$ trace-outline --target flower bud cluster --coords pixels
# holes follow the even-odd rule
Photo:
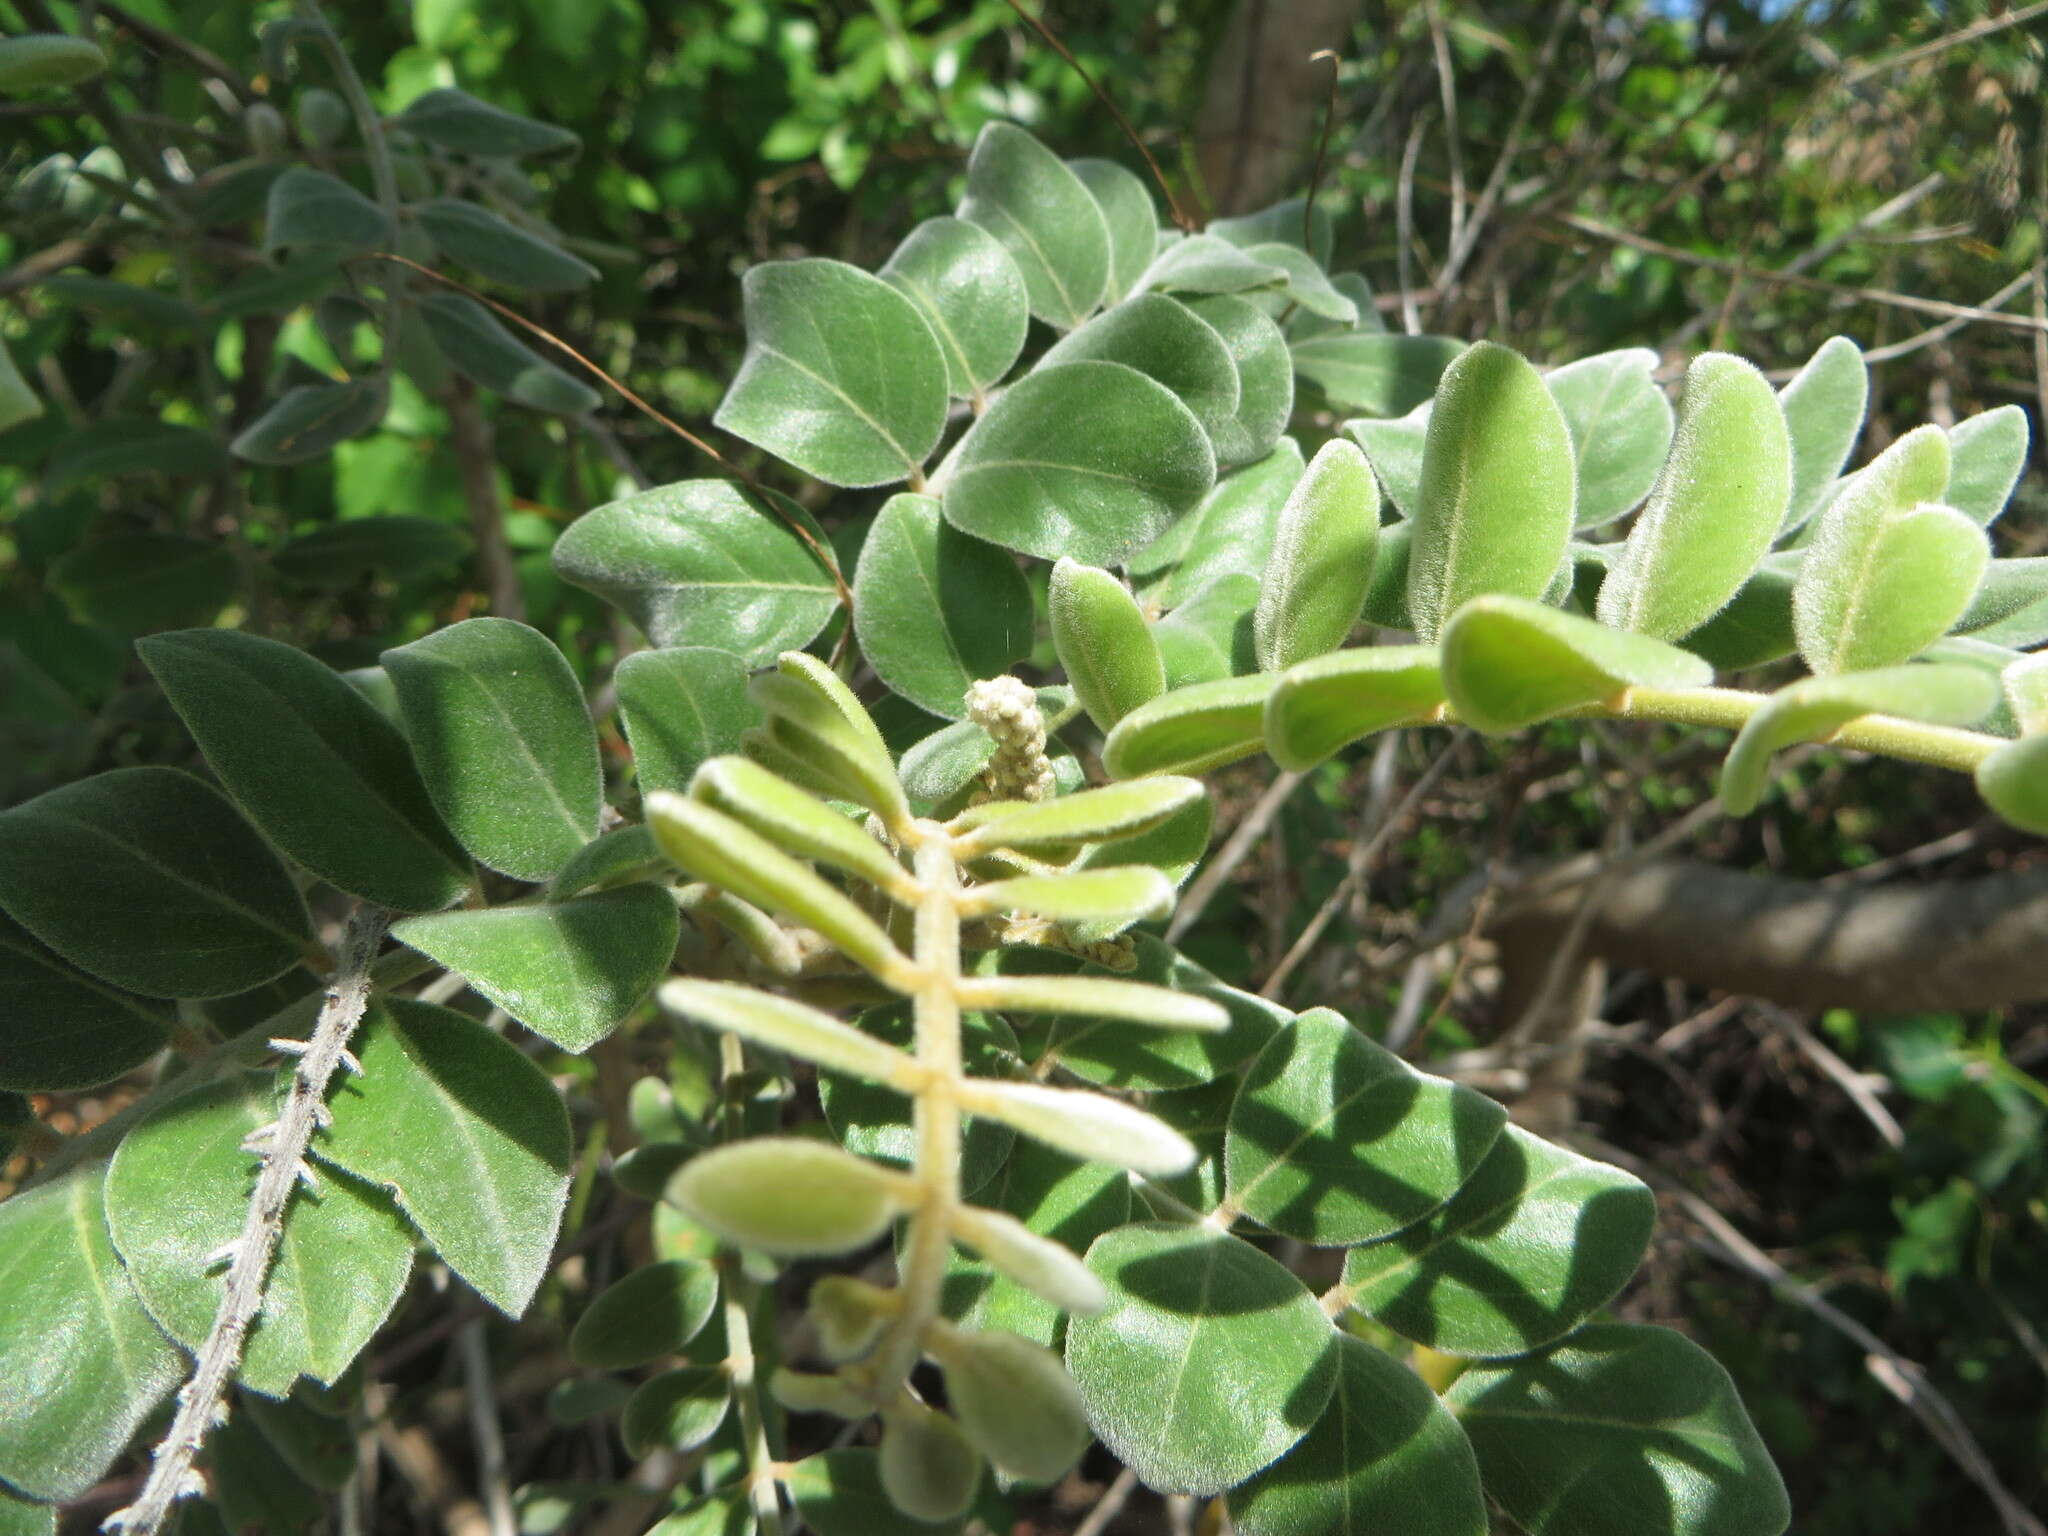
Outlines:
[[[968,691],[966,702],[969,718],[984,729],[997,743],[997,751],[982,771],[983,799],[1040,802],[1053,796],[1055,784],[1054,770],[1046,754],[1047,734],[1044,719],[1031,689],[1020,680],[1007,675],[975,682]]]

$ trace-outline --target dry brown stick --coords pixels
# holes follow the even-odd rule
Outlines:
[[[1405,334],[1418,335],[1421,329],[1419,309],[1412,279],[1412,245],[1414,233],[1413,198],[1417,162],[1426,121],[1419,116],[1410,131],[1404,150],[1397,183],[1396,212],[1397,235],[1396,252],[1402,322]]]
[[[1903,1147],[1906,1133],[1873,1090],[1870,1083],[1814,1034],[1804,1021],[1786,1010],[1759,1000],[1754,1009],[1769,1025],[1785,1035],[1816,1069],[1838,1086],[1891,1150]]]
[[[1261,838],[1304,775],[1284,771],[1276,777],[1236,827],[1219,852],[1194,881],[1179,904],[1165,933],[1166,943],[1174,943],[1194,924],[1219,889],[1228,881]]]

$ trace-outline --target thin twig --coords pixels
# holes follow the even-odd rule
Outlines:
[[[1445,124],[1451,202],[1449,228],[1450,249],[1455,250],[1463,243],[1467,212],[1454,69],[1445,28],[1436,0],[1426,0],[1426,11]],[[1448,288],[1449,282],[1439,279],[1439,287]]]
[[[192,1377],[177,1395],[178,1409],[170,1428],[153,1453],[150,1474],[137,1502],[109,1516],[101,1528],[134,1536],[156,1536],[177,1500],[203,1490],[193,1462],[211,1428],[227,1419],[225,1396],[241,1357],[245,1336],[261,1309],[268,1272],[294,1190],[315,1180],[306,1158],[311,1135],[329,1117],[324,1095],[337,1068],[355,1065],[346,1048],[370,1000],[370,964],[391,917],[383,909],[360,905],[352,915],[340,943],[336,966],[310,1040],[290,1047],[297,1058],[284,1108],[274,1125],[251,1136],[260,1143],[262,1162],[239,1239],[232,1245],[224,1287],[212,1327],[198,1354]]]
[[[1984,17],[1948,35],[1860,65],[1844,74],[1838,84],[1849,88],[1874,75],[1892,70],[1952,48],[1974,42],[1993,33],[2026,23],[2048,11],[2048,0],[2037,0],[2037,3],[2000,15]]]
[[[1195,233],[1200,227],[1180,206],[1162,169],[1131,123],[1116,103],[1042,19],[1026,10],[1019,0],[1006,0],[1012,10],[1038,33],[1041,37],[1080,78],[1103,105],[1144,160],[1167,202],[1169,213],[1177,227],[1187,234]]]
[[[1310,63],[1326,59],[1330,62],[1330,81],[1325,106],[1324,118],[1304,202],[1303,217],[1303,248],[1314,255],[1313,213],[1325,167],[1329,141],[1337,109],[1337,93],[1341,64],[1339,56],[1333,49],[1321,49],[1310,55]]]
[[[1137,1486],[1137,1475],[1126,1467],[1109,1486],[1086,1518],[1073,1532],[1073,1536],[1100,1536],[1122,1510]]]
[[[1425,126],[1425,120],[1419,117],[1411,129],[1405,146],[1397,183],[1396,210],[1397,235],[1396,246],[1397,271],[1400,288],[1400,309],[1404,332],[1409,335],[1419,335],[1421,330],[1419,309],[1412,279],[1413,199],[1417,160]]]
[[[1754,1012],[1786,1037],[1825,1076],[1840,1088],[1888,1146],[1896,1151],[1905,1144],[1905,1132],[1874,1092],[1870,1083],[1813,1033],[1806,1023],[1790,1012],[1762,1000],[1755,1000]]]
[[[1167,943],[1174,944],[1200,917],[1219,889],[1230,879],[1261,838],[1304,775],[1284,771],[1276,777],[1225,842],[1217,857],[1204,868],[1179,904],[1164,935]]]
[[[516,1536],[517,1526],[507,1479],[505,1447],[496,1409],[495,1394],[488,1357],[485,1318],[476,1318],[464,1326],[457,1335],[472,1435],[475,1444],[480,1490],[491,1536]]]

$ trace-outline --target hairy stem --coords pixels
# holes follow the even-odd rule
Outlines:
[[[312,1134],[327,1116],[324,1099],[333,1074],[348,1058],[347,1046],[369,1003],[371,960],[391,918],[383,909],[362,906],[351,916],[315,1028],[299,1055],[283,1111],[264,1139],[261,1167],[240,1235],[229,1250],[226,1280],[212,1327],[198,1354],[192,1376],[178,1394],[178,1409],[170,1428],[153,1453],[150,1473],[137,1502],[109,1516],[102,1527],[136,1536],[155,1536],[179,1499],[202,1490],[193,1462],[210,1428],[226,1420],[225,1396],[240,1360],[246,1335],[261,1309],[267,1277],[294,1188],[314,1178],[305,1158]]]
[[[755,1288],[734,1262],[721,1264],[722,1311],[727,1343],[726,1366],[738,1415],[750,1477],[750,1497],[762,1536],[783,1536],[785,1527],[760,1395],[758,1360],[753,1347],[750,1312]]]
[[[1944,726],[1931,725],[1873,713],[1852,721],[1828,738],[1830,744],[1969,773],[2003,742],[2000,738]],[[1769,699],[1771,695],[1740,690],[1711,687],[1685,690],[1631,689],[1618,705],[1599,712],[1620,719],[1647,719],[1699,726],[1715,726],[1739,730]]]

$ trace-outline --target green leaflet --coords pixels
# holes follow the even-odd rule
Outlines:
[[[1807,678],[1776,691],[1749,719],[1735,739],[1722,768],[1719,795],[1729,814],[1741,815],[1756,807],[1768,783],[1770,758],[1778,751],[1800,742],[1821,739],[1863,715],[1880,713],[1933,724],[1962,726],[1975,722],[1997,705],[1999,692],[1996,680],[1977,667],[1959,664],[1909,664],[1840,676]]]
[[[1181,239],[1162,248],[1136,284],[1137,289],[1208,294],[1237,293],[1273,287],[1285,280],[1286,272],[1280,267],[1254,259],[1234,245],[1212,235],[1198,234]]]
[[[602,404],[597,392],[538,355],[506,329],[492,313],[465,295],[436,293],[420,298],[416,311],[435,344],[458,372],[480,385],[530,408],[566,415],[585,415]]]
[[[905,1528],[904,1515],[885,1489],[877,1451],[865,1448],[851,1447],[818,1452],[792,1464],[782,1481],[798,1514],[815,1536],[869,1536]],[[985,1479],[979,1501],[961,1518],[919,1522],[907,1527],[923,1536],[959,1536],[975,1518],[994,1531],[1012,1523],[1010,1513]],[[658,1527],[647,1536],[698,1536],[697,1532],[670,1531]],[[706,1526],[702,1536],[738,1536],[735,1532]]]
[[[23,95],[46,89],[60,89],[88,80],[106,71],[107,57],[91,39],[59,33],[26,33],[0,39],[0,94]]]
[[[1639,1179],[1510,1126],[1447,1204],[1418,1225],[1378,1243],[1351,1249],[1343,1277],[1350,1304],[1403,1336],[1448,1354],[1487,1357],[1519,1356],[1567,1335],[1617,1294],[1643,1258],[1655,1217],[1655,1199]]]
[[[2048,655],[2037,653],[2010,663],[2002,669],[2001,682],[2006,701],[2022,734],[2033,735],[2048,732]]]
[[[124,1136],[110,1164],[104,1189],[109,1232],[149,1313],[178,1343],[195,1352],[211,1328],[224,1286],[225,1265],[209,1264],[209,1255],[238,1238],[245,1220],[257,1157],[239,1147],[252,1131],[277,1119],[277,1074],[237,1073],[169,1097]],[[237,1376],[247,1387],[282,1398],[302,1373],[326,1384],[336,1380],[381,1327],[402,1293],[412,1268],[413,1237],[383,1192],[329,1175],[316,1193],[295,1192],[265,1290],[262,1314],[249,1337]]]
[[[1166,685],[1164,666],[1140,608],[1128,589],[1108,572],[1061,557],[1054,567],[1047,600],[1054,649],[1082,706],[1100,729],[1108,730],[1131,711],[1163,693]]]
[[[1783,531],[1790,532],[1807,522],[1825,503],[1830,490],[1861,433],[1868,398],[1868,368],[1857,345],[1839,335],[1826,341],[1778,396],[1788,429],[1792,455],[1792,480]]]
[[[418,224],[446,256],[492,282],[532,292],[573,292],[586,286],[599,276],[595,268],[551,242],[473,203],[443,198],[418,204],[413,212]]]
[[[2048,833],[2048,735],[2030,735],[1996,748],[1978,766],[1975,773],[1976,784],[1986,804],[2008,823],[2023,830],[2039,834]]]
[[[927,496],[899,492],[885,504],[868,533],[853,581],[853,623],[864,654],[891,691],[948,720],[964,716],[966,690],[977,680],[1000,675],[1032,648],[1034,615],[1030,587],[1012,555],[945,522],[939,501]]]
[[[910,1100],[901,1090],[882,1087],[830,1066],[859,1066],[856,1059],[813,1056],[826,1062],[817,1078],[820,1104],[832,1134],[847,1151],[893,1168],[913,1169],[917,1145]],[[1016,1136],[1010,1126],[981,1116],[963,1116],[960,1181],[963,1196],[975,1197],[1011,1156]],[[964,1070],[975,1076],[1008,1077],[1018,1068],[1017,1039],[1008,1024],[995,1014],[967,1013],[961,1021]],[[850,1026],[873,1048],[910,1048],[914,1043],[914,1026],[909,1005],[897,1003],[864,1010]],[[796,1054],[810,1056],[799,1041],[791,1040]]]
[[[680,1453],[696,1450],[710,1440],[725,1420],[731,1401],[731,1376],[722,1367],[693,1367],[665,1372],[641,1384],[627,1401],[620,1417],[620,1432],[630,1454],[641,1457],[664,1448]]]
[[[660,885],[632,884],[559,902],[443,912],[408,919],[394,927],[394,937],[464,977],[475,990],[532,1030],[571,1052],[585,1051],[624,1021],[668,969],[678,937],[678,915],[671,893]]]
[[[23,378],[4,339],[0,339],[0,432],[43,415],[44,408],[40,399]]]
[[[1216,462],[1207,436],[1194,414],[1163,386],[1124,364],[1089,360],[1035,371],[1007,389],[962,438],[937,475],[947,520],[967,533],[1047,560],[1067,555],[1086,564],[1118,565],[1212,489]]]
[[[435,813],[405,740],[368,700],[302,650],[228,629],[188,629],[136,642],[143,657],[219,778],[269,840],[333,886],[400,911],[431,911],[452,901],[469,885],[469,862]]]
[[[1649,494],[1673,440],[1674,420],[1670,404],[1653,375],[1659,359],[1651,349],[1635,348],[1599,354],[1547,372],[1544,382],[1566,417],[1577,461],[1577,498],[1574,521],[1577,528],[1598,527],[1629,512]]]
[[[1292,412],[1295,391],[1293,365],[1285,337],[1269,315],[1236,295],[1219,294],[1187,300],[1187,307],[1217,332],[1230,352],[1238,374],[1239,404],[1229,419],[1207,424],[1219,464],[1244,464],[1263,458],[1281,438]]]
[[[87,973],[120,988],[157,997],[213,998],[245,991],[290,970],[314,945],[304,902],[275,854],[222,795],[200,779],[170,768],[142,767],[115,770],[62,786],[0,815],[0,905],[38,940]]]
[[[2020,648],[2033,645],[2048,637],[2048,557],[2017,557],[1991,560],[1965,614],[1956,622],[1955,633]]]
[[[164,1044],[175,1015],[170,1007],[116,990],[69,966],[16,923],[0,916],[0,1017],[9,1021],[0,1035],[0,1089],[29,1092],[75,1090],[110,1082],[154,1055]]]
[[[2029,425],[2025,410],[2014,403],[1967,418],[1948,431],[1952,464],[1948,486],[1941,500],[1981,526],[1988,526],[2004,509],[2023,470],[2029,445]]]
[[[1467,350],[1464,342],[1449,337],[1396,335],[1350,330],[1312,336],[1291,344],[1295,372],[1318,386],[1335,407],[1377,417],[1400,417],[1436,394],[1448,367]]]
[[[1319,265],[1328,268],[1335,242],[1335,221],[1326,202],[1309,210],[1307,198],[1297,194],[1251,214],[1212,220],[1207,226],[1208,235],[1244,248],[1278,241],[1307,251]]]
[[[87,1161],[0,1203],[0,1370],[10,1386],[0,1397],[0,1474],[12,1487],[41,1500],[68,1501],[81,1497],[94,1485],[186,1372],[186,1361],[150,1320],[107,1234],[103,1192],[106,1163]]]
[[[1477,1461],[1457,1421],[1415,1373],[1362,1340],[1340,1333],[1337,1337],[1338,1370],[1330,1400],[1305,1438],[1281,1459],[1229,1494],[1230,1513],[1241,1536],[1482,1536],[1489,1528]]]
[[[947,216],[925,220],[900,244],[877,275],[912,301],[929,325],[946,363],[949,393],[967,398],[1003,379],[1023,349],[1030,313],[1022,275],[1000,242],[977,225]]]
[[[1989,557],[1983,531],[1960,514],[1937,505],[1950,475],[1948,439],[1939,427],[1922,426],[1903,437],[1847,482],[1820,516],[1794,591],[1794,622],[1801,656],[1816,674],[1865,670],[1908,660],[1942,634],[1963,614]]]
[[[1607,699],[1633,686],[1667,689],[1699,688],[1712,680],[1711,666],[1692,654],[1646,636],[1629,633],[1520,597],[1484,596],[1466,603],[1444,629],[1440,646],[1445,693],[1460,719],[1487,733],[1504,734],[1578,706]]]
[[[1418,638],[1433,641],[1467,599],[1483,594],[1539,598],[1552,582],[1569,538],[1575,494],[1575,462],[1566,421],[1534,368],[1515,352],[1491,343],[1479,343],[1460,355],[1445,371],[1430,414],[1409,566],[1409,606]]]
[[[1369,465],[1356,445],[1340,437],[1325,445],[1309,464],[1281,510],[1270,559],[1264,567],[1254,623],[1255,650],[1261,668],[1275,672],[1340,647],[1356,625],[1372,577],[1379,527],[1380,491]]]
[[[355,252],[390,246],[395,232],[389,216],[379,205],[334,176],[303,166],[290,166],[271,183],[266,202],[264,246],[267,253],[320,245]]]
[[[321,589],[345,589],[378,572],[404,580],[458,564],[469,555],[472,540],[462,529],[437,519],[411,516],[348,518],[294,537],[271,557],[273,571],[295,585]]]
[[[506,618],[486,617],[459,622],[408,645],[383,652],[381,660],[396,689],[413,754],[435,805],[467,850],[487,866],[529,881],[547,878],[596,835],[604,798],[597,739],[578,680],[562,653],[540,631]]]
[[[1683,638],[1683,647],[1707,660],[1717,672],[1730,672],[1760,665],[1793,654],[1797,645],[1793,624],[1793,594],[1803,551],[1788,556],[1769,556],[1710,621]]]
[[[1412,518],[1419,501],[1422,464],[1426,443],[1429,406],[1427,401],[1406,415],[1389,420],[1356,419],[1345,422],[1342,431],[1364,449],[1386,496],[1403,519]]]
[[[1302,1283],[1275,1261],[1233,1236],[1199,1228],[1140,1223],[1107,1233],[1089,1248],[1087,1264],[1109,1290],[1109,1303],[1100,1313],[1070,1319],[1066,1348],[1067,1366],[1081,1389],[1091,1424],[1113,1453],[1151,1488],[1210,1496],[1234,1486],[1280,1457],[1302,1439],[1332,1394],[1337,1374],[1337,1336]]]
[[[1275,537],[1281,508],[1305,468],[1300,450],[1291,438],[1282,438],[1268,455],[1222,476],[1202,501],[1129,559],[1129,571],[1145,599],[1171,611],[1222,577],[1240,575],[1255,577],[1263,569]]]
[[[1129,838],[1152,831],[1180,811],[1206,798],[1206,790],[1197,780],[1162,777],[1089,789],[1041,802],[997,802],[975,809],[975,822],[968,836],[955,843],[961,857],[972,857],[975,848],[1053,849],[1082,842]]]
[[[1297,234],[1295,243],[1268,241],[1244,247],[1245,254],[1252,259],[1277,268],[1284,274],[1281,290],[1288,308],[1295,308],[1347,327],[1355,326],[1358,319],[1357,305],[1335,287],[1316,260],[1299,246]]]
[[[432,1249],[485,1300],[509,1317],[521,1314],[545,1271],[568,1190],[572,1150],[568,1118],[547,1076],[509,1041],[453,1010],[417,1002],[374,999],[353,1046],[364,1070],[331,1096],[334,1125],[312,1143],[316,1157],[388,1189]]]
[[[1791,482],[1791,450],[1782,412],[1768,383],[1753,365],[1724,353],[1705,353],[1688,366],[1675,437],[1649,499],[1600,588],[1597,615],[1602,624],[1670,641],[1699,628],[1730,601],[1769,549],[1781,526]]]
[[[130,635],[178,627],[209,624],[236,598],[241,582],[233,551],[222,544],[169,533],[134,531],[117,533],[73,548],[50,567],[50,582],[83,617],[107,628]]]
[[[1294,665],[1281,675],[1264,706],[1265,748],[1279,766],[1293,772],[1307,771],[1352,741],[1390,726],[1426,720],[1445,700],[1439,654],[1435,646],[1393,645],[1341,650]]]
[[[1259,581],[1250,574],[1236,573],[1218,576],[1183,603],[1151,625],[1152,638],[1159,650],[1168,689],[1225,679],[1257,670],[1252,621],[1259,597]]]
[[[743,281],[747,353],[715,415],[714,423],[830,484],[857,487],[893,483],[918,474],[943,433],[948,397],[948,359],[916,303],[888,283],[843,262],[814,258],[761,264],[749,269]]]
[[[1553,1351],[1533,1358],[1467,1370],[1444,1398],[1474,1445],[1486,1491],[1533,1536],[1776,1536],[1788,1527],[1791,1512],[1783,1484],[1723,1367],[1698,1346],[1668,1329],[1604,1324],[1587,1328]]]
[[[147,418],[112,415],[66,436],[50,458],[42,485],[45,495],[55,496],[86,480],[146,472],[169,476],[213,475],[227,464],[217,437],[193,427]]]
[[[1099,305],[1110,285],[1112,253],[1110,231],[1101,206],[1078,175],[1023,129],[994,120],[982,128],[969,158],[965,193],[956,211],[959,218],[987,229],[1011,255],[1023,278],[1032,314],[1059,330],[1073,329]]]
[[[1158,237],[1158,221],[1151,194],[1143,180],[1120,164],[1106,159],[1084,158],[1065,162],[1094,198],[1103,217],[1110,241],[1109,277],[1101,302],[1114,305],[1131,293],[1155,255]]]
[[[756,719],[747,697],[747,663],[730,651],[695,645],[637,652],[621,661],[613,676],[621,717],[634,758],[635,777],[643,792],[660,789],[682,792],[699,766],[713,757],[738,750],[742,734]]]
[[[381,376],[340,383],[300,385],[289,390],[229,444],[232,455],[251,463],[274,466],[291,466],[324,456],[339,443],[371,431],[383,419],[389,400],[388,386]]]
[[[520,158],[573,151],[579,146],[578,136],[568,130],[506,111],[459,90],[441,87],[421,94],[393,119],[393,125],[441,148],[462,154],[488,158]]]
[[[718,1271],[703,1261],[673,1259],[640,1266],[601,1292],[578,1318],[567,1343],[570,1359],[586,1369],[613,1371],[631,1369],[677,1353],[706,1326],[719,1302]]]
[[[1140,293],[1095,317],[1056,342],[1035,365],[1042,370],[1082,360],[1121,363],[1162,384],[1190,409],[1212,441],[1234,421],[1241,404],[1241,386],[1236,362],[1221,335],[1187,306],[1161,293]]]
[[[1500,1135],[1507,1116],[1497,1103],[1467,1088],[1416,1071],[1328,1009],[1313,1009],[1297,1018],[1253,1060],[1230,1116],[1225,1151],[1226,1193],[1235,1207],[1280,1234],[1323,1246],[1373,1241],[1416,1222],[1450,1198],[1475,1173]]]
[[[1113,728],[1103,746],[1103,763],[1113,778],[1133,778],[1153,773],[1195,773],[1249,756],[1262,749],[1264,705],[1277,680],[1269,673],[1189,686],[1164,694],[1128,714]]]
[[[617,604],[658,647],[708,646],[733,652],[755,666],[815,637],[837,606],[836,592],[815,551],[793,532],[788,522],[727,481],[697,480],[659,487],[598,507],[572,523],[555,543],[552,560],[563,579]]]

